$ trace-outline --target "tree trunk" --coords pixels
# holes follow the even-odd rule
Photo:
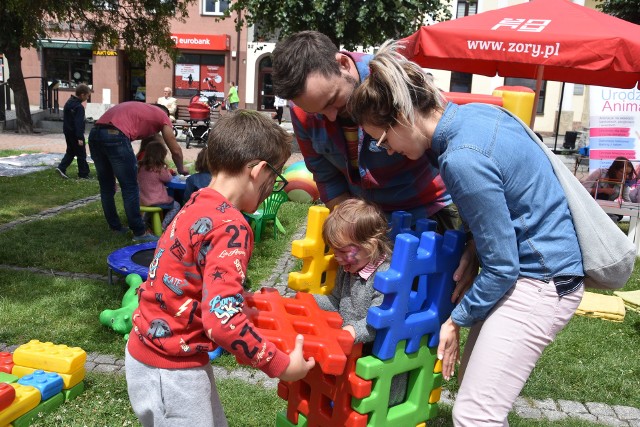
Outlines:
[[[25,83],[21,65],[22,60],[19,47],[17,48],[10,48],[5,51],[4,54],[8,62],[10,77],[8,81],[10,87],[14,93],[16,116],[17,133],[33,133],[33,123],[30,111],[28,94]]]

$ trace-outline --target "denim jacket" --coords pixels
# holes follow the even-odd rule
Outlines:
[[[581,253],[564,193],[545,154],[530,138],[520,124],[504,112],[485,104],[471,104],[460,106],[449,102],[436,128],[432,143],[432,149],[438,157],[442,177],[462,218],[469,226],[474,237],[482,269],[471,288],[452,312],[452,321],[461,326],[471,326],[477,321],[485,319],[489,312],[521,276],[546,281],[558,276],[583,276]]]

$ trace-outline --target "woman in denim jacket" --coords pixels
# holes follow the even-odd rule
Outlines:
[[[545,154],[527,134],[524,128],[505,112],[487,104],[445,105],[439,92],[422,69],[396,52],[398,44],[386,43],[370,63],[371,76],[356,89],[349,102],[351,112],[367,133],[376,138],[378,147],[391,154],[397,153],[416,160],[429,150],[437,156],[441,175],[463,219],[473,234],[482,269],[472,285],[441,328],[438,356],[443,362],[443,377],[448,380],[454,373],[455,362],[459,359],[459,331],[461,327],[471,327],[458,375],[460,385],[453,411],[454,425],[459,426],[508,426],[507,415],[544,349],[568,322],[579,305],[583,292],[582,280],[583,272],[581,253],[564,193]]]

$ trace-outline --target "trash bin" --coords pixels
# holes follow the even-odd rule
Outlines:
[[[575,149],[578,132],[574,131],[566,131],[564,138],[563,148],[568,149]]]

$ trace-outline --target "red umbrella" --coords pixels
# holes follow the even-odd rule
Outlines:
[[[405,55],[424,67],[493,76],[514,77],[537,79],[534,113],[536,109],[542,79],[555,81],[623,88],[634,88],[640,80],[640,26],[576,4],[566,0],[534,0],[529,2],[423,27],[405,40],[407,48]],[[531,128],[536,117],[532,113]]]

